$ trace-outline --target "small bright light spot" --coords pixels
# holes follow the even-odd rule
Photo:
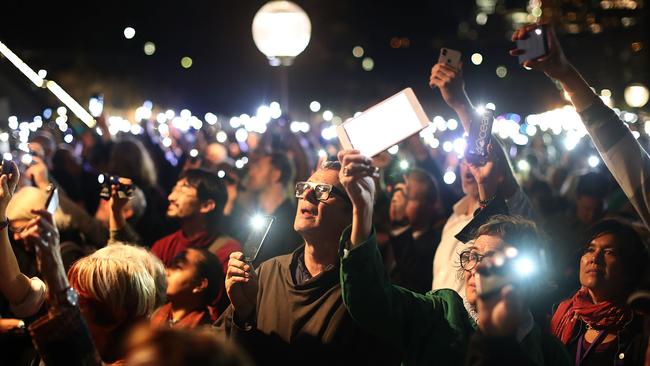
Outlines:
[[[219,143],[224,143],[227,139],[228,138],[227,133],[223,131],[218,131],[216,135],[216,138]]]
[[[52,114],[52,109],[50,108],[46,108],[43,112],[43,116],[46,120],[47,119],[51,118]]]
[[[452,171],[448,171],[444,174],[443,179],[443,180],[446,184],[450,185],[453,184],[456,180],[456,174]]]
[[[331,121],[334,115],[332,114],[334,113],[328,110],[325,110],[322,115],[323,119],[328,122]]]
[[[517,164],[517,168],[521,171],[528,172],[526,171],[530,171],[530,164],[525,160],[519,160]]]
[[[7,142],[9,138],[9,134],[5,132],[1,133],[0,134],[0,141],[5,142]]]
[[[601,92],[601,96],[605,97],[609,97],[608,98],[612,96],[612,94],[611,90],[607,89],[602,89]]]
[[[460,156],[464,155],[467,145],[467,141],[463,138],[458,138],[453,141],[453,149],[456,154]]]
[[[434,138],[433,139],[430,143],[431,148],[433,148],[435,149],[439,147],[440,143],[440,141],[438,139]]]
[[[3,156],[4,160],[12,160],[13,158],[13,157],[12,153],[8,152],[4,153]]]
[[[8,120],[8,126],[12,129],[14,130],[18,128],[19,124],[17,118],[14,116],[10,116]]]
[[[537,132],[537,127],[533,125],[527,125],[526,130],[526,134],[529,136],[534,137]]]
[[[190,111],[187,109],[182,109],[180,112],[180,117],[184,119],[188,119],[192,116],[191,111]]]
[[[198,155],[198,150],[196,149],[191,149],[189,155],[192,157],[197,157]]]
[[[236,160],[235,163],[236,168],[238,169],[242,169],[244,166],[245,165],[243,161],[239,160]]]
[[[361,115],[363,113],[359,111],[358,111],[354,113],[353,117],[355,118]]]
[[[186,69],[188,69],[191,67],[192,67],[193,62],[192,58],[186,56],[181,59],[181,66]]]
[[[132,39],[135,35],[136,32],[134,28],[130,27],[126,27],[123,32],[126,39]]]
[[[251,219],[251,225],[254,230],[260,230],[264,228],[266,222],[265,218],[261,215],[257,214],[259,215],[254,215]]]
[[[513,247],[508,247],[507,249],[506,247],[505,253],[506,257],[511,258],[513,258],[517,256],[518,255],[518,251],[517,248]]]
[[[533,261],[528,258],[524,257],[517,260],[516,260],[515,264],[515,268],[518,273],[524,276],[530,275],[531,274],[535,271],[535,267]]]
[[[224,170],[219,170],[217,174],[219,178],[224,178],[225,176],[226,175]]]
[[[27,166],[31,164],[33,160],[32,155],[30,154],[24,154],[23,156],[22,154],[21,160],[22,164],[26,165]]]
[[[532,70],[533,69],[527,66],[523,65],[524,69],[528,70]]]
[[[637,131],[631,131],[633,136],[634,136],[635,139],[638,139],[640,137],[640,133]]]
[[[62,106],[57,108],[57,114],[61,116],[62,116],[67,114],[67,111],[66,107]]]
[[[488,19],[488,15],[485,13],[481,12],[477,14],[476,19],[476,23],[479,25],[484,25],[486,24]]]
[[[165,112],[165,117],[168,119],[166,120],[171,120],[175,117],[175,113],[174,111],[170,109]]]
[[[216,115],[210,112],[209,112],[205,114],[204,118],[206,122],[210,125],[212,125],[216,124],[218,119]]]
[[[406,160],[401,160],[399,164],[401,170],[407,170],[409,167],[409,162]]]
[[[66,132],[68,129],[68,124],[64,122],[58,125],[61,132]]]
[[[319,148],[318,153],[319,158],[325,158],[327,157],[327,153],[324,149],[320,149]]]
[[[364,50],[363,47],[359,46],[355,46],[352,51],[353,56],[357,58],[361,58],[364,54]]]
[[[369,57],[365,57],[362,61],[362,68],[366,71],[372,71],[374,67],[374,61],[373,59]]]
[[[138,124],[133,124],[132,126],[131,124],[130,130],[131,134],[135,135],[139,135],[140,134],[144,131],[142,127]]]
[[[588,159],[588,163],[590,167],[594,168],[598,166],[600,162],[600,160],[597,156],[593,155],[591,155]]]
[[[330,125],[330,126],[323,128],[322,132],[321,130],[321,135],[323,139],[328,140],[329,140],[333,139],[337,137],[336,128],[334,125]]]
[[[458,127],[458,121],[454,119],[449,119],[447,122],[447,126],[449,129],[450,130],[456,130]]]
[[[280,118],[282,114],[282,111],[279,103],[277,102],[273,102],[269,104],[270,110],[270,117],[274,119]]]
[[[42,69],[38,71],[38,76],[41,78],[46,78],[47,74],[47,71],[43,69]]]
[[[321,104],[317,101],[312,101],[309,106],[310,110],[313,112],[318,112],[321,108]]]
[[[445,141],[443,144],[443,150],[446,152],[451,152],[453,149],[453,143],[450,141]]]
[[[144,48],[144,53],[149,56],[153,55],[155,53],[156,49],[156,47],[154,43],[152,42],[146,42],[144,45],[143,50]]]
[[[494,111],[496,110],[496,106],[495,104],[490,102],[491,103],[487,103],[484,108],[490,110]]]
[[[481,115],[485,113],[485,107],[480,105],[475,109],[478,114]]]
[[[483,61],[483,56],[479,53],[475,53],[471,55],[471,62],[475,65],[480,65]]]
[[[73,136],[70,134],[68,134],[64,136],[64,141],[67,143],[71,143],[73,140]]]
[[[399,146],[397,145],[393,145],[395,146],[390,147],[387,151],[391,154],[393,155],[397,154],[399,150]]]
[[[535,34],[540,35],[542,34],[542,30],[538,28],[539,29],[535,29]]]
[[[241,128],[237,130],[235,134],[235,137],[238,142],[242,142],[246,141],[248,137],[248,133],[245,129]]]
[[[172,142],[171,138],[167,137],[165,137],[162,141],[163,146],[168,147],[170,147],[172,144]]]
[[[507,74],[507,69],[506,67],[501,65],[496,68],[496,75],[500,78],[505,78]]]

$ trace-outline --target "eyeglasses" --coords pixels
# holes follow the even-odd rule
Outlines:
[[[330,194],[334,194],[339,196],[349,202],[349,197],[342,191],[336,187],[330,184],[309,182],[298,182],[295,187],[295,197],[304,199],[307,191],[308,191],[310,187],[313,191],[317,200],[322,201],[326,201],[330,196]]]
[[[468,249],[460,253],[460,265],[462,269],[469,271],[473,270],[485,257],[488,257],[492,254],[483,255],[472,249]]]

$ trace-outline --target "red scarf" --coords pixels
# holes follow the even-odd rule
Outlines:
[[[170,326],[174,328],[183,328],[192,329],[198,326],[211,323],[210,313],[207,309],[197,310],[190,312],[174,324],[170,324],[169,319],[171,319],[172,311],[171,303],[168,303],[157,310],[151,317],[150,324],[155,327],[161,327]]]
[[[617,331],[623,328],[629,322],[631,315],[629,309],[606,301],[596,304],[593,303],[587,288],[582,287],[573,297],[562,302],[554,314],[551,321],[551,332],[562,341],[565,345],[568,344],[572,336],[576,324],[579,319],[592,328],[598,330]]]

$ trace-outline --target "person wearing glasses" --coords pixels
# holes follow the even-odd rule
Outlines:
[[[341,237],[340,244],[342,249],[340,275],[343,300],[350,314],[361,327],[380,339],[398,349],[403,365],[462,365],[469,358],[471,365],[486,364],[504,352],[493,355],[495,347],[469,348],[470,338],[476,333],[506,339],[507,347],[498,349],[526,362],[517,364],[550,365],[570,365],[569,357],[560,342],[549,334],[542,333],[524,302],[522,293],[507,285],[489,299],[480,300],[477,294],[477,270],[481,262],[507,247],[513,247],[522,252],[531,251],[542,247],[543,240],[535,224],[523,218],[500,215],[493,216],[478,228],[472,242],[462,251],[457,260],[460,265],[458,276],[463,280],[467,302],[472,311],[468,312],[460,296],[452,289],[442,289],[420,294],[391,283],[383,264],[372,225],[374,183],[368,171],[369,166],[357,152],[344,152],[342,158],[347,175],[342,173],[341,180],[353,203],[353,225]],[[493,167],[493,161],[472,169],[477,181],[481,183],[485,173]],[[486,344],[480,338],[477,344]]]
[[[251,264],[244,261],[243,253],[237,252],[231,255],[226,276],[226,290],[232,304],[217,321],[216,327],[228,337],[237,341],[248,351],[258,365],[365,365],[395,365],[399,363],[396,353],[367,333],[361,330],[348,313],[342,301],[339,279],[339,240],[342,234],[353,222],[353,205],[339,179],[341,163],[327,160],[306,182],[298,182],[295,187],[295,195],[298,200],[293,227],[301,236],[304,244],[290,254],[272,258],[264,262],[255,270]]]

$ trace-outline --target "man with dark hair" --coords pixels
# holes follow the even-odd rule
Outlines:
[[[389,272],[393,283],[417,292],[423,293],[430,290],[432,281],[433,265],[433,258],[440,240],[442,226],[436,225],[437,213],[436,205],[438,198],[438,190],[434,178],[427,172],[418,168],[413,168],[405,177],[405,182],[396,185],[390,205],[390,215],[392,226],[390,241],[393,257],[392,267]]]
[[[192,169],[186,171],[177,182],[169,196],[169,205],[167,211],[167,217],[180,220],[181,229],[155,242],[151,251],[162,260],[168,268],[179,253],[188,248],[203,248],[207,249],[218,257],[224,268],[226,267],[230,253],[241,250],[240,244],[235,240],[219,233],[218,226],[227,197],[226,189],[223,181],[215,174],[202,169]]]
[[[302,242],[301,238],[292,228],[296,207],[289,195],[289,186],[294,182],[294,169],[293,164],[285,154],[277,153],[271,153],[260,156],[252,162],[248,175],[248,183],[246,187],[255,195],[249,215],[246,215],[240,219],[242,226],[240,230],[244,235],[248,235],[250,218],[258,214],[275,216],[275,220],[260,250],[254,263],[256,266],[268,259],[293,252]]]

